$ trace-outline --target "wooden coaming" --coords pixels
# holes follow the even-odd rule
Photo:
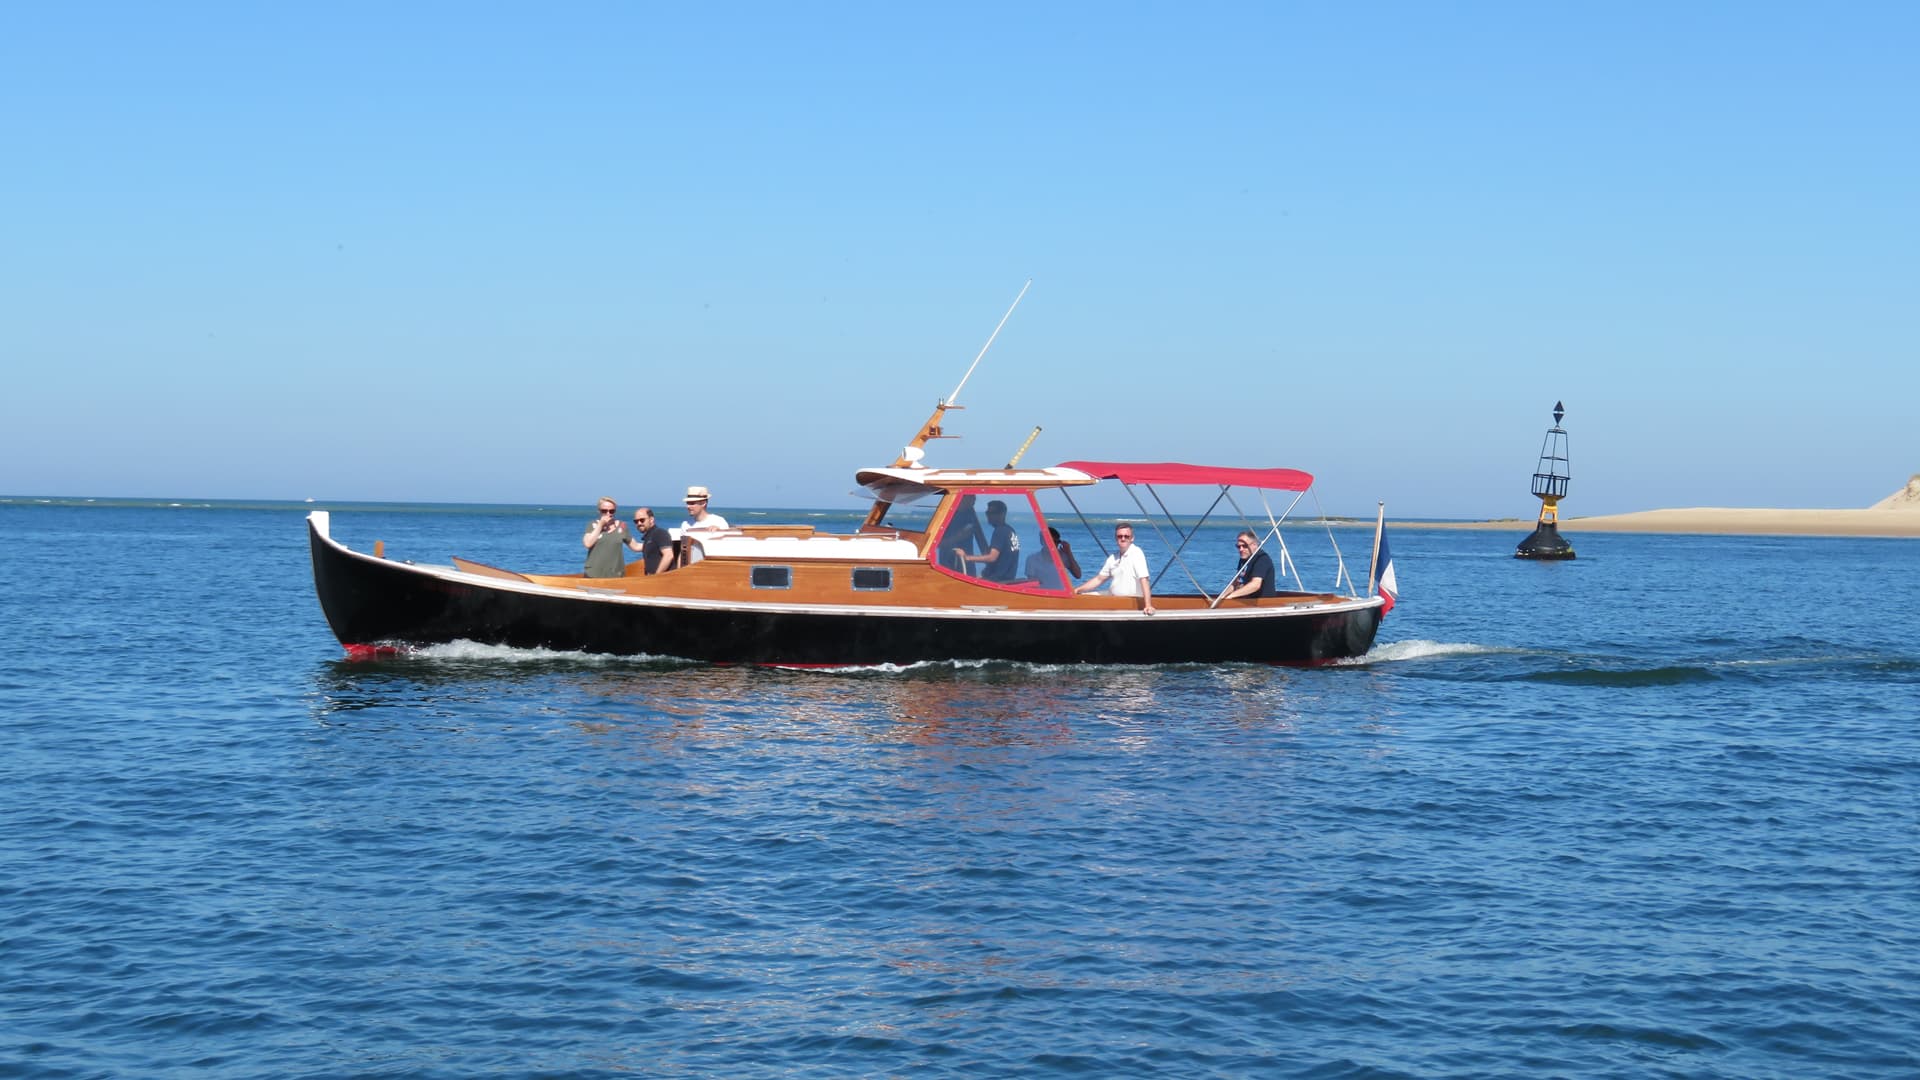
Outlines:
[[[456,568],[467,573],[510,580],[525,581],[533,580],[527,575],[454,556],[452,562]]]
[[[577,575],[529,575],[526,579],[541,585],[588,590],[597,593],[748,604],[759,603],[881,607],[976,608],[1046,611],[1138,610],[1140,599],[1099,593],[1075,596],[1064,592],[1024,591],[961,578],[923,562],[881,562],[850,559],[760,560],[711,556],[695,565],[663,574],[591,580]],[[1269,598],[1224,600],[1214,607],[1222,611],[1343,603],[1354,598],[1332,593],[1288,593]],[[1156,593],[1155,608],[1170,611],[1207,610],[1211,598],[1190,593]],[[851,572],[864,568],[891,569],[894,586],[889,590],[854,590]],[[792,587],[784,589],[754,588],[750,576],[755,566],[789,567]]]

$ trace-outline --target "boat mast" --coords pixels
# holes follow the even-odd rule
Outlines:
[[[1029,278],[992,332],[952,394],[940,401],[927,419],[891,465],[896,468],[911,466],[921,458],[925,443],[931,439],[946,438],[940,425],[947,409],[964,408],[956,402],[965,385],[1030,287],[1033,280]],[[876,498],[862,527],[871,528],[881,525],[891,504]]]

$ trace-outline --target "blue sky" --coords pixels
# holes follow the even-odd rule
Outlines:
[[[855,467],[884,463],[961,375],[1025,279],[1035,284],[962,396],[933,464],[998,465],[1040,424],[1026,463],[1131,458],[1307,468],[1328,511],[1443,517],[1531,516],[1528,481],[1554,401],[1567,402],[1573,477],[1567,515],[1689,505],[1866,506],[1920,471],[1920,7],[1911,4],[905,5],[82,4],[13,6],[0,33],[0,493],[572,503],[663,501],[700,482],[725,506],[842,506]]]

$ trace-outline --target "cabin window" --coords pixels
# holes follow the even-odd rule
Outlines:
[[[760,566],[752,566],[750,573],[751,586],[756,589],[791,589],[791,568],[787,566]]]
[[[854,591],[890,591],[892,587],[891,569],[883,567],[856,567],[851,572],[851,586]]]
[[[1029,493],[1023,490],[981,489],[958,493],[956,506],[931,550],[933,562],[945,571],[987,585],[1029,591],[1060,593],[1066,591],[1043,520]]]
[[[897,502],[889,505],[887,514],[883,523],[883,528],[908,533],[922,533],[926,530],[937,501],[932,499],[922,499],[911,503]]]

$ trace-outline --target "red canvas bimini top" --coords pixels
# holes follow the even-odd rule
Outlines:
[[[1282,468],[1262,469],[1192,465],[1174,462],[1136,463],[1070,461],[1061,463],[1060,467],[1078,470],[1101,479],[1117,479],[1124,483],[1209,485],[1216,484],[1254,487],[1273,490],[1304,491],[1312,484],[1312,476],[1302,471]]]

